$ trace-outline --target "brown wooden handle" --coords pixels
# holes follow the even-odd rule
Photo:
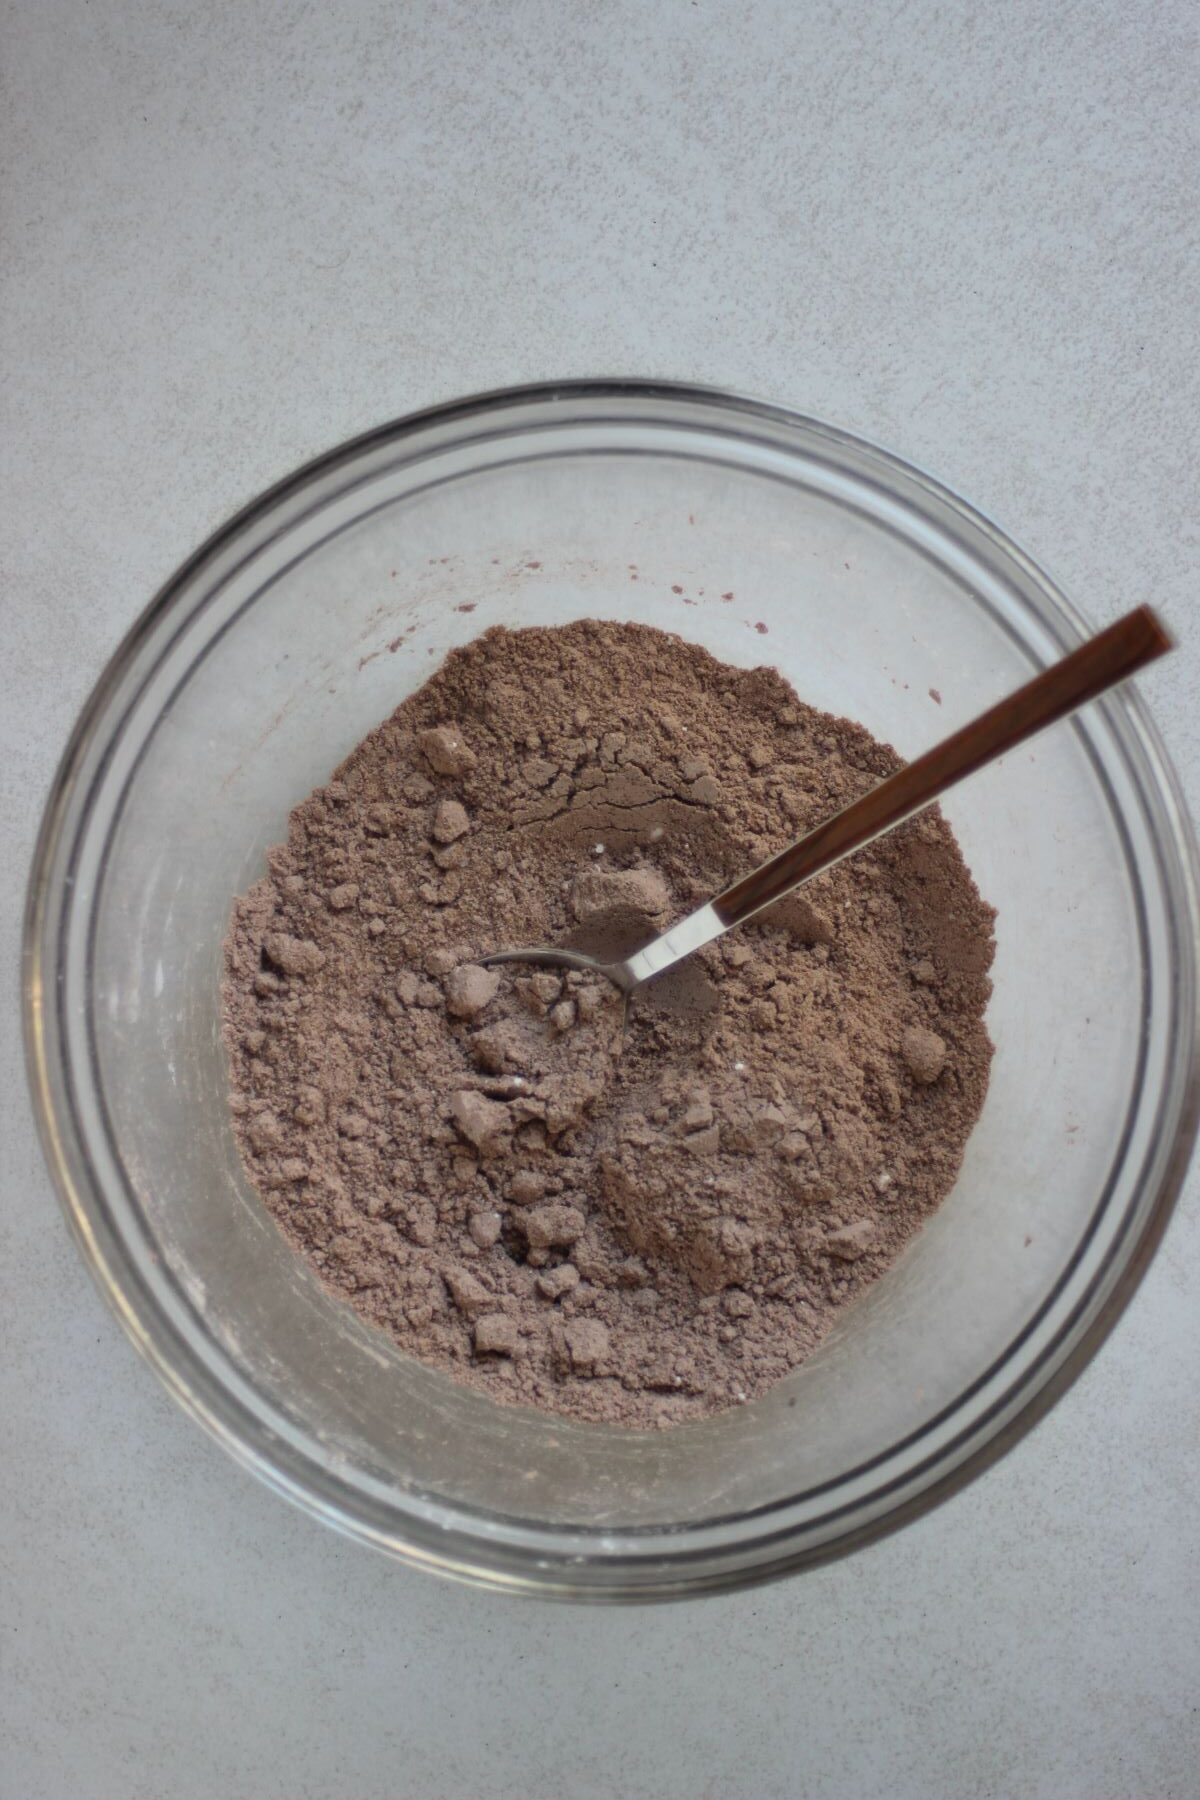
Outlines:
[[[783,895],[925,808],[956,783],[1049,725],[1061,719],[1173,648],[1173,640],[1149,606],[1140,606],[1104,630],[732,886],[711,904],[726,927],[740,924]]]

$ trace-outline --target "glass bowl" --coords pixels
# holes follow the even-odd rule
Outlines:
[[[910,755],[1078,642],[1084,620],[1004,534],[926,476],[850,435],[775,408],[699,389],[590,381],[491,394],[398,421],[321,458],[249,506],[183,566],[132,629],[82,713],[51,794],[32,872],[25,965],[29,1065],[46,1151],[82,1251],[124,1326],[173,1393],[243,1464],[323,1520],[418,1565],[499,1587],[596,1600],[681,1595],[741,1585],[840,1554],[929,1507],[1010,1445],[1085,1364],[1125,1304],[1159,1237],[1179,1185],[1197,1122],[1197,907],[1195,849],[1172,773],[1135,691],[1124,690],[975,778],[945,807],[984,895],[998,908],[991,1088],[954,1191],[895,1267],[847,1314],[816,1355],[755,1404],[663,1433],[637,1434],[504,1408],[409,1359],[327,1294],[273,1226],[243,1176],[230,1127],[217,1005],[230,901],[257,877],[293,806],[455,646],[491,625],[554,624],[590,614],[672,628],[735,664],[776,663],[807,702],[854,718]]]

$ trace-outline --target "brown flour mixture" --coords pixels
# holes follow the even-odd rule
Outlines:
[[[635,999],[623,1033],[620,997],[601,980],[543,970],[485,971],[472,959],[505,945],[550,941],[628,949],[900,766],[898,757],[857,725],[808,709],[773,669],[735,670],[682,640],[644,627],[583,622],[561,630],[492,631],[458,652],[291,815],[288,842],[269,853],[269,875],[237,903],[227,947],[224,1010],[237,1134],[249,1174],[277,1222],[330,1288],[410,1352],[495,1396],[579,1417],[645,1428],[703,1415],[759,1394],[813,1350],[840,1309],[885,1270],[951,1187],[985,1092],[992,1049],[984,1026],[994,914],[980,899],[947,824],[929,813],[789,898]]]

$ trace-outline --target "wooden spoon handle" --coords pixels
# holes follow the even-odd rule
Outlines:
[[[1118,620],[764,864],[725,890],[712,904],[724,927],[740,924],[793,889],[925,808],[959,781],[1131,675],[1173,647],[1173,641],[1149,605],[1140,607]]]

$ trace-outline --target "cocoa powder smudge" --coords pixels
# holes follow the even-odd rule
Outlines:
[[[735,670],[677,637],[639,626],[584,621],[559,630],[491,631],[457,652],[292,813],[287,843],[269,852],[267,876],[236,903],[226,950],[223,1007],[235,1130],[248,1174],[276,1222],[328,1287],[408,1351],[497,1397],[588,1420],[658,1428],[760,1395],[815,1348],[840,1310],[880,1276],[951,1188],[985,1092],[992,1049],[984,1026],[993,927],[946,822],[935,810],[806,887],[635,999],[624,1033],[619,998],[603,981],[546,970],[484,971],[477,958],[506,943],[554,941],[626,949],[896,769],[900,759],[856,724],[813,711],[773,669]]]

